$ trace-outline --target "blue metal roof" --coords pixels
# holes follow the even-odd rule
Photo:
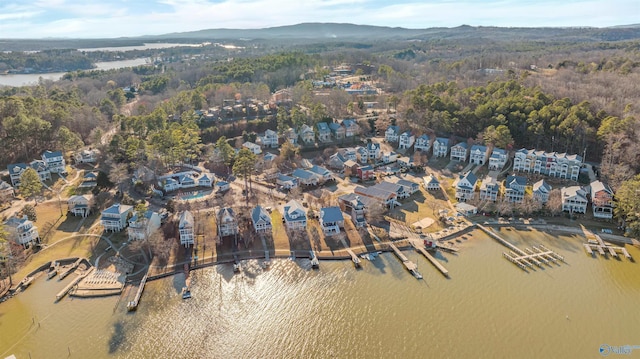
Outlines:
[[[341,209],[336,206],[331,207],[321,208],[322,221],[325,223],[335,222],[342,221],[344,220]]]

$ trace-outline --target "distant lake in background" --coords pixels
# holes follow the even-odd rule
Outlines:
[[[61,79],[65,72],[56,72],[54,73],[45,73],[23,74],[16,74],[0,75],[0,86],[12,86],[17,87],[21,86],[34,85],[38,84],[39,79],[56,81]],[[86,71],[95,70],[109,70],[143,65],[150,62],[150,58],[136,58],[138,59],[133,59],[117,61],[101,62],[96,63],[96,68],[88,70]]]
[[[205,44],[192,44],[170,43],[146,43],[142,45],[130,46],[104,47],[96,48],[88,48],[78,49],[78,51],[83,52],[109,51],[115,52],[116,51],[128,51],[139,50],[160,49],[178,47],[200,47]]]

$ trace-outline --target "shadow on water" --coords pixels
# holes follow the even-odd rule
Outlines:
[[[116,322],[118,323],[114,323],[114,331],[110,338],[108,343],[109,349],[109,353],[112,354],[118,351],[125,340],[125,332],[124,325],[120,322]]]
[[[223,278],[225,282],[229,283],[234,276],[233,268],[233,264],[229,263],[230,264],[220,264],[215,266],[216,270],[217,273]]]

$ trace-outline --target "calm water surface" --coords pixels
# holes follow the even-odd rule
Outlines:
[[[385,254],[358,271],[347,261],[322,261],[319,271],[311,270],[308,261],[275,260],[269,270],[263,271],[257,262],[247,262],[242,273],[234,275],[229,264],[193,272],[192,299],[183,301],[178,294],[185,280],[181,275],[148,283],[137,313],[126,313],[127,296],[96,299],[66,299],[54,304],[54,296],[73,276],[62,282],[39,279],[24,293],[0,305],[0,358],[14,353],[19,358],[165,358],[499,358],[597,358],[599,345],[640,345],[640,312],[637,308],[640,295],[640,272],[636,264],[625,260],[590,258],[585,254],[580,237],[555,237],[538,232],[502,231],[504,235],[521,247],[542,243],[564,255],[568,263],[527,274],[500,256],[505,248],[478,232],[462,245],[461,254],[439,257],[452,275],[448,281],[423,258],[411,251],[404,252],[415,262],[426,279],[418,281],[409,274],[392,254]],[[640,258],[640,250],[628,247],[634,258]],[[640,357],[639,349],[629,357]]]

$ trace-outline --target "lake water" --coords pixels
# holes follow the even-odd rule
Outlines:
[[[124,51],[143,50],[156,49],[160,49],[178,47],[200,47],[205,44],[192,44],[170,43],[145,43],[144,45],[130,46],[108,47],[92,48],[88,48],[78,49],[78,51],[85,52],[107,51],[109,52]]]
[[[19,86],[34,85],[38,83],[40,78],[54,81],[60,80],[65,73],[63,72],[58,72],[56,73],[26,74],[18,74],[0,75],[0,86],[13,86],[17,87]],[[119,61],[99,62],[94,65],[98,66],[93,70],[109,70],[142,65],[151,61],[147,58],[139,58],[137,59],[123,60]]]
[[[126,303],[134,293],[102,299],[64,299],[54,304],[54,296],[73,276],[62,282],[40,278],[25,292],[0,305],[0,358],[14,353],[18,358],[401,358],[598,358],[600,345],[640,345],[640,312],[637,307],[640,296],[640,271],[637,264],[624,259],[591,258],[584,253],[582,237],[557,237],[538,232],[502,231],[503,235],[520,247],[543,244],[564,256],[568,263],[526,273],[500,256],[505,248],[476,230],[470,239],[462,243],[459,255],[438,256],[452,277],[447,280],[423,258],[413,251],[405,251],[411,261],[417,262],[425,280],[420,281],[411,276],[393,254],[384,254],[373,261],[364,261],[362,270],[355,270],[350,261],[321,261],[319,271],[311,270],[308,260],[275,260],[269,270],[263,270],[257,261],[245,262],[242,273],[234,275],[230,264],[192,272],[192,299],[182,300],[179,293],[185,278],[179,275],[148,283],[137,312],[126,313]],[[640,250],[627,246],[632,256],[640,259]],[[629,357],[640,357],[639,348]]]

